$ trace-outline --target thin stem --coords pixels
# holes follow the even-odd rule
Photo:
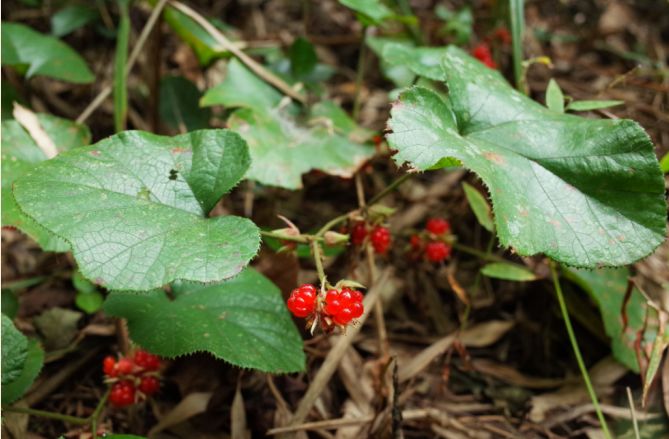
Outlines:
[[[472,247],[454,241],[451,245],[455,249],[478,257],[484,260],[498,262],[502,262],[512,264],[514,263],[502,257],[484,252]]]
[[[319,242],[314,240],[310,244],[312,251],[317,271],[321,285],[324,285],[326,278],[323,266],[322,255],[322,250]]]
[[[314,240],[322,240],[322,238],[310,235],[301,235],[293,236],[281,234],[275,232],[269,231],[261,231],[261,235],[267,237],[273,238],[285,241],[289,241],[294,242],[306,244]]]
[[[59,420],[65,422],[73,424],[81,425],[85,425],[89,423],[89,419],[61,414],[42,410],[28,408],[18,407],[11,407],[3,407],[3,411],[19,413],[51,419]]]
[[[420,46],[424,44],[423,36],[420,31],[420,27],[418,23],[411,23],[405,22],[405,26],[408,30],[412,37],[415,43]],[[396,4],[397,4],[402,14],[409,17],[414,16],[412,9],[408,0],[396,0]]]
[[[97,434],[98,420],[102,411],[103,410],[108,398],[111,391],[111,387],[109,387],[99,402],[93,413],[91,414],[90,419],[91,429],[92,435],[92,439],[97,439]]]
[[[551,261],[550,266],[555,290],[560,307],[561,312],[570,341],[581,373],[589,395],[591,399],[601,426],[605,437],[611,439],[611,435],[597,398],[595,391],[590,379],[589,374],[582,357],[581,353],[571,322],[559,280],[558,274],[555,267],[555,263]]]
[[[415,174],[412,173],[408,173],[401,176],[394,181],[383,190],[371,199],[369,200],[368,205],[372,205],[376,203],[392,192],[396,189],[403,183],[409,179]]]
[[[338,216],[334,218],[328,222],[316,233],[315,237],[321,237],[328,231],[338,224],[339,224],[347,220],[351,214],[352,214],[358,211],[354,210]]]
[[[353,109],[352,115],[353,119],[357,121],[360,109],[361,101],[361,93],[362,83],[364,78],[365,66],[365,61],[367,49],[366,50],[367,32],[368,27],[363,27],[363,35],[359,51],[359,55],[357,65],[356,77],[355,86],[355,93]]]

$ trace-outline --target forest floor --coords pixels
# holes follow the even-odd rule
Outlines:
[[[258,438],[285,424],[312,385],[323,385],[304,422],[321,422],[296,437],[354,438],[391,437],[393,431],[407,438],[532,438],[603,437],[577,368],[556,301],[547,259],[518,257],[499,247],[493,236],[479,225],[462,190],[462,181],[483,188],[474,175],[456,169],[416,175],[383,201],[396,210],[389,222],[395,240],[391,251],[376,262],[384,318],[369,317],[340,359],[327,356],[340,337],[303,333],[308,360],[305,373],[277,376],[236,368],[203,353],[167,361],[162,389],[156,398],[127,410],[107,408],[102,415],[101,430],[169,438],[227,438],[241,429]],[[585,1],[526,1],[525,57],[549,56],[553,66],[536,63],[527,71],[530,95],[542,103],[548,79],[555,77],[565,94],[579,100],[618,99],[626,104],[591,113],[593,117],[635,119],[648,131],[661,158],[669,151],[669,4],[662,2],[589,0]],[[76,309],[71,274],[75,263],[69,254],[48,254],[18,231],[2,229],[2,285],[20,292],[17,325],[26,333],[40,334],[33,319],[57,307],[78,313],[71,322],[54,322],[57,335],[43,372],[25,399],[31,407],[77,416],[89,415],[105,391],[101,366],[103,357],[119,351],[119,325],[101,312],[88,315]],[[336,71],[325,85],[327,95],[352,110],[362,27],[353,14],[333,0],[300,2],[269,0],[237,2],[188,2],[204,16],[217,18],[238,30],[238,39],[251,45],[288,47],[297,36],[305,36],[316,46],[319,59]],[[304,177],[304,190],[294,192],[241,184],[226,200],[227,211],[249,213],[256,223],[273,229],[284,226],[276,214],[292,219],[301,230],[311,230],[358,205],[355,182],[314,172]],[[626,388],[638,399],[643,385],[640,376],[614,361],[598,309],[575,285],[565,285],[577,337],[612,429],[618,437],[634,438]],[[190,48],[163,23],[159,37],[152,37],[152,49],[142,53],[129,79],[130,99],[129,127],[171,135],[178,132],[160,122],[155,99],[155,75],[180,74],[205,89],[220,79],[223,60],[204,70]],[[111,79],[115,40],[99,38],[86,27],[64,39],[83,54],[100,80],[90,86],[75,86],[35,77],[28,91],[3,67],[3,79],[19,87],[33,108],[74,120]],[[446,264],[436,266],[407,258],[409,236],[431,217],[447,216],[461,245]],[[367,50],[360,98],[359,124],[381,133],[389,116],[391,83],[383,77],[376,55]],[[285,298],[298,283],[317,281],[312,260],[264,248],[252,264],[282,288]],[[7,413],[3,418],[3,436],[19,438],[91,437],[84,429],[52,420]],[[647,408],[636,407],[645,437],[669,437],[669,367],[665,361],[664,376],[651,387]],[[483,259],[469,250],[529,265],[540,279],[533,282],[508,282],[479,275]],[[503,2],[481,1],[442,3],[453,10],[469,3],[475,16],[472,44],[505,23]],[[384,152],[367,165],[360,179],[364,195],[369,199],[393,182],[398,169]],[[351,277],[365,283],[370,274],[364,253],[355,248],[327,261],[326,270],[335,278]],[[669,246],[666,242],[653,256],[633,266],[639,282],[655,285],[669,284]],[[447,43],[433,0],[410,1],[425,40],[432,46]],[[24,23],[47,32],[53,1],[38,9],[16,2],[3,5],[3,20]],[[112,103],[110,98],[86,120],[95,141],[113,133]],[[512,79],[511,48],[502,44],[493,48],[500,71]],[[138,1],[131,14],[134,39],[151,11]],[[336,373],[325,384],[314,380],[318,371],[333,360]],[[337,424],[342,417],[355,421]]]

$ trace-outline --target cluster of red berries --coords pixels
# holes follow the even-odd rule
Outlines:
[[[133,356],[122,357],[118,360],[112,356],[105,357],[103,361],[103,371],[106,376],[106,381],[112,385],[109,397],[110,403],[116,407],[123,407],[131,405],[156,393],[160,387],[158,373],[161,366],[160,358],[143,350],[137,350]]]
[[[440,218],[432,218],[427,221],[425,228],[425,233],[412,235],[410,239],[411,248],[415,254],[420,254],[421,250],[424,256],[428,261],[438,263],[443,261],[449,258],[451,254],[452,248],[450,244],[450,234],[451,228],[450,224],[447,220]]]
[[[371,244],[377,254],[385,254],[389,249],[392,242],[392,237],[389,230],[386,227],[379,225],[374,226],[370,232],[365,222],[357,222],[352,226],[350,237],[351,243],[357,246],[362,246],[366,241],[368,237]]]
[[[363,303],[363,294],[356,290],[346,287],[339,289],[332,288],[326,292],[324,298],[320,296],[316,287],[311,284],[304,284],[292,291],[287,302],[287,307],[296,317],[307,318],[309,326],[318,320],[325,331],[333,329],[333,325],[344,326],[363,315],[364,310]]]
[[[489,44],[484,42],[481,42],[472,49],[471,54],[489,68],[496,69],[497,65],[493,59],[492,53]]]

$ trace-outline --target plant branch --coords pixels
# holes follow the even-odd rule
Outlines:
[[[398,188],[402,184],[416,174],[410,173],[406,173],[392,182],[383,190],[372,198],[368,203],[369,206],[375,204],[382,199]]]
[[[325,285],[326,278],[323,266],[323,260],[322,250],[319,242],[313,239],[310,244],[312,250],[313,256],[321,285]]]
[[[97,432],[98,420],[103,409],[106,403],[108,398],[111,391],[111,386],[106,391],[93,412],[90,417],[90,422],[92,435],[92,439],[97,439]]]
[[[561,312],[573,351],[577,361],[580,370],[589,395],[591,399],[605,437],[611,439],[611,435],[608,429],[608,427],[600,406],[598,400],[596,393],[590,379],[588,371],[583,360],[571,322],[559,280],[559,277],[553,261],[551,261],[550,266],[555,290],[560,307]]]

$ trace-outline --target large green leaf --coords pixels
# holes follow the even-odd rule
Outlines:
[[[292,104],[281,105],[282,95],[251,73],[237,59],[229,62],[226,80],[206,93],[200,103],[205,106],[220,105],[231,107],[243,107],[232,113],[227,125],[242,135],[248,143],[253,161],[246,177],[268,185],[296,189],[302,186],[301,175],[314,169],[343,177],[350,177],[373,153],[373,147],[358,144],[352,140],[349,132],[339,132],[337,127],[342,125],[342,112],[337,115],[337,122],[323,116],[323,112],[312,115],[304,124],[299,123],[296,116],[298,109]],[[345,114],[350,127],[355,125]],[[320,111],[332,113],[331,108]]]
[[[613,355],[620,362],[633,371],[639,372],[639,367],[635,351],[635,342],[638,332],[644,329],[645,301],[641,293],[634,288],[625,307],[625,319],[623,317],[623,305],[627,288],[629,273],[628,268],[609,268],[594,270],[582,270],[570,268],[566,268],[564,272],[568,278],[575,282],[588,293],[599,307],[602,317],[606,334],[610,337]],[[628,327],[623,328],[623,323],[626,318]]]
[[[37,241],[45,251],[66,251],[70,248],[65,241],[50,233],[45,229],[37,224],[19,210],[11,193],[12,184],[18,178],[31,170],[39,163],[47,159],[44,153],[20,124],[13,120],[7,120],[2,123],[2,216],[2,224],[17,227]],[[87,127],[68,120],[45,114],[37,114],[40,125],[60,152],[90,143],[90,133]]]
[[[250,220],[233,216],[205,218],[216,201],[236,184],[249,166],[249,157],[245,142],[236,134],[227,130],[202,130],[174,137],[166,137],[138,131],[130,131],[118,134],[89,147],[76,148],[42,164],[14,183],[14,195],[21,209],[45,228],[68,241],[83,275],[110,289],[144,290],[161,286],[178,279],[206,282],[219,281],[237,274],[256,253],[259,245],[259,230]]]
[[[200,351],[206,351],[235,365],[271,372],[293,372],[303,370],[305,359],[302,349],[302,340],[287,311],[279,289],[265,277],[252,269],[246,269],[236,277],[223,283],[211,285],[200,285],[188,283],[173,286],[172,293],[175,297],[171,301],[163,290],[154,290],[145,295],[138,295],[126,292],[113,292],[106,300],[104,309],[107,314],[127,319],[131,338],[138,344],[155,353],[168,358]]]
[[[2,340],[1,347],[2,354],[1,361],[2,365],[1,372],[1,381],[3,386],[17,379],[20,375],[27,355],[28,341],[26,337],[15,327],[11,319],[3,313],[1,316],[1,336]]]
[[[512,89],[499,73],[486,67],[457,48],[451,47],[444,51],[444,73],[449,91],[449,104],[433,91],[418,87],[407,90],[391,111],[389,144],[399,152],[393,157],[399,163],[407,162],[424,171],[450,157],[456,158],[480,176],[490,190],[500,242],[522,255],[542,253],[570,265],[585,267],[628,264],[648,255],[664,240],[666,212],[663,179],[649,137],[639,125],[629,120],[593,120],[570,115],[556,114]]]
[[[39,374],[44,364],[44,352],[36,340],[29,340],[27,349],[27,353],[19,374],[14,380],[6,384],[3,383],[1,391],[2,399],[1,397],[2,404],[8,404],[18,400],[28,390]]]
[[[3,22],[1,26],[2,46],[2,65],[10,65],[17,68],[29,78],[38,75],[48,76],[53,78],[75,83],[89,83],[94,80],[94,76],[83,59],[70,46],[51,36],[44,35],[22,24]]]
[[[341,4],[357,12],[360,18],[363,18],[363,24],[381,24],[386,20],[393,17],[394,15],[393,11],[388,8],[381,0],[338,0]]]

